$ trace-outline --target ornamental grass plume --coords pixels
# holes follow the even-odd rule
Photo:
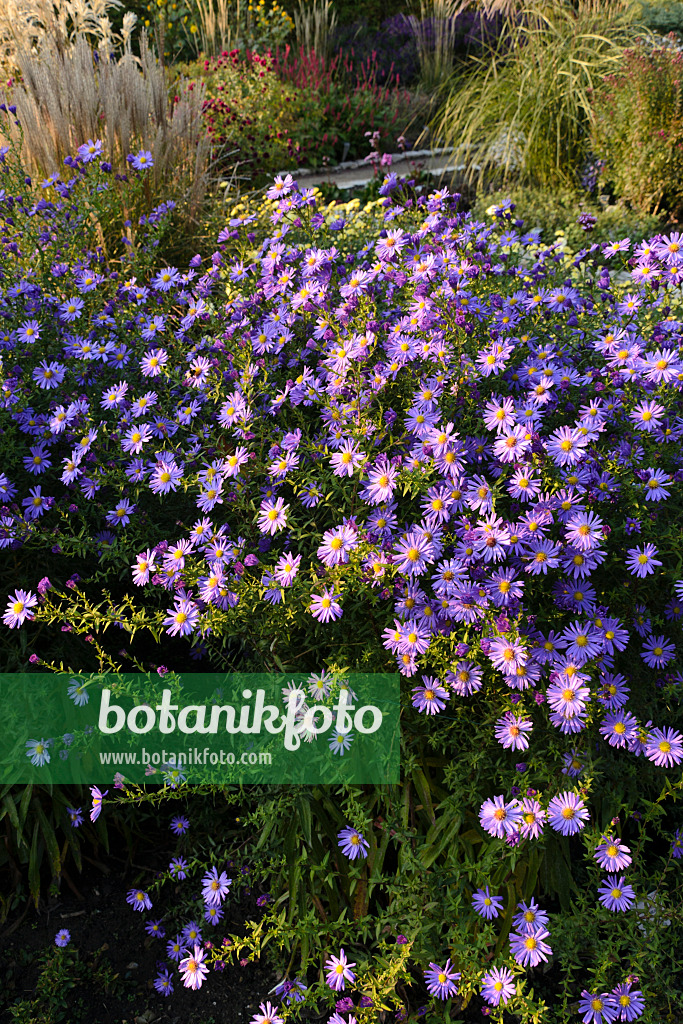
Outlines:
[[[83,35],[105,53],[109,52],[118,45],[128,46],[138,15],[128,10],[124,15],[120,36],[114,33],[108,13],[113,9],[120,9],[123,5],[120,0],[3,0],[0,10],[0,66],[6,74],[13,74],[19,69],[16,60],[18,52],[36,52],[44,40],[51,39],[60,53],[67,51],[79,36]]]
[[[202,121],[203,87],[199,82],[190,87],[182,77],[175,85],[176,95],[171,98],[164,68],[157,62],[143,30],[140,40],[140,58],[133,56],[129,43],[120,57],[106,59],[101,52],[94,52],[86,35],[80,32],[69,49],[62,49],[54,38],[44,37],[37,52],[22,49],[16,56],[22,81],[1,98],[15,105],[19,127],[9,119],[3,120],[0,142],[21,139],[22,164],[32,175],[47,177],[63,168],[64,158],[92,138],[103,140],[97,155],[112,165],[114,173],[126,173],[128,154],[138,149],[150,155],[150,194],[144,197],[177,195],[190,221],[197,217],[208,186],[210,146]]]

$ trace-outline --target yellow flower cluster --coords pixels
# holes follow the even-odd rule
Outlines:
[[[321,191],[317,187],[312,190],[318,201],[317,211],[323,214],[327,226],[343,218],[345,224],[343,236],[335,243],[344,250],[348,247],[355,251],[364,244],[379,237],[379,233],[384,225],[384,208],[382,199],[363,203],[356,198],[344,203],[331,202],[324,204],[320,203]],[[256,220],[250,221],[249,230],[254,232],[259,243],[266,236],[275,241],[285,236],[281,228],[272,228],[271,216],[279,201],[264,198],[258,199],[247,197],[229,210],[226,221],[238,219],[243,221],[255,216]],[[225,281],[226,297],[230,298],[240,291],[240,284]],[[260,249],[256,246],[248,255],[248,260],[253,261],[259,259]]]

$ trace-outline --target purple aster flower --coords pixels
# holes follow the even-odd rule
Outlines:
[[[351,983],[355,980],[355,976],[351,969],[356,964],[348,962],[344,950],[340,949],[339,957],[332,956],[325,962],[325,968],[327,972],[326,981],[329,987],[335,991],[343,991],[345,987],[345,981]]]
[[[420,576],[425,572],[427,564],[433,561],[431,544],[424,536],[416,531],[411,531],[393,547],[394,563],[398,573],[413,576]]]
[[[92,139],[88,139],[88,141],[80,146],[77,151],[79,157],[83,164],[87,164],[96,159],[101,154],[102,148],[102,141],[98,139],[94,141]]]
[[[184,814],[171,819],[170,827],[174,834],[178,836],[183,835],[187,832],[190,826],[189,820]]]
[[[492,896],[489,891],[489,887],[487,886],[483,889],[479,889],[473,894],[471,902],[476,912],[487,920],[491,920],[498,917],[503,908],[503,899],[499,896]]]
[[[442,968],[434,963],[430,963],[429,968],[424,971],[424,975],[428,991],[431,995],[444,1000],[458,994],[457,982],[462,975],[458,972],[453,972],[450,957]]]
[[[184,880],[187,876],[186,872],[187,866],[187,862],[182,858],[173,858],[169,865],[169,869],[171,876],[180,880]]]
[[[611,1024],[617,1019],[619,1012],[618,1006],[612,994],[606,993],[590,993],[583,989],[578,1009],[583,1018],[584,1024]]]
[[[154,921],[150,921],[145,924],[145,931],[151,936],[161,938],[165,938],[165,931],[160,920],[156,920]]]
[[[189,946],[202,942],[202,937],[200,927],[195,921],[191,921],[182,930],[182,941]]]
[[[202,896],[205,902],[209,906],[219,906],[228,894],[230,885],[232,881],[223,870],[219,875],[217,867],[213,866],[204,876],[202,880]]]
[[[638,723],[635,717],[622,709],[613,713],[606,715],[599,729],[600,733],[606,738],[612,747],[624,747],[628,745],[636,734]]]
[[[517,913],[513,916],[512,923],[513,929],[520,933],[529,932],[535,932],[540,928],[545,928],[549,921],[548,914],[540,908],[533,898],[532,898],[529,904],[523,901],[518,904]]]
[[[610,911],[627,911],[635,904],[635,895],[633,887],[625,883],[624,878],[609,874],[607,880],[602,883],[598,890],[600,902]]]
[[[413,689],[412,705],[421,713],[426,713],[432,715],[439,713],[446,707],[449,696],[448,692],[437,680],[427,676],[423,676],[423,684]]]
[[[129,156],[129,161],[135,170],[144,170],[149,169],[154,166],[153,157],[151,151],[144,151],[140,150],[136,156]]]
[[[583,770],[583,763],[578,753],[574,750],[563,755],[564,766],[561,772],[571,777],[578,777]]]
[[[660,767],[670,767],[680,763],[683,759],[683,736],[669,727],[663,730],[656,728],[650,731],[646,742],[645,751],[646,757]]]
[[[170,996],[173,992],[173,986],[172,977],[167,968],[163,968],[153,982],[155,990],[162,996]]]
[[[552,798],[548,806],[548,821],[555,830],[566,836],[572,835],[584,828],[589,815],[582,800],[574,792],[566,792]]]
[[[83,823],[83,811],[79,808],[74,808],[69,806],[66,809],[69,816],[72,827],[77,828]]]
[[[506,1004],[515,992],[514,974],[506,967],[499,968],[493,967],[482,976],[481,995],[489,1005],[498,1007],[501,1003]]]
[[[671,854],[674,859],[679,859],[683,858],[683,827],[682,829],[678,829],[674,835],[672,842]]]
[[[147,893],[139,889],[131,889],[128,893],[126,899],[127,903],[132,906],[134,910],[139,911],[148,910],[152,908],[152,902]]]
[[[343,854],[353,860],[357,858],[363,858],[367,857],[369,849],[369,844],[364,838],[362,834],[352,827],[347,827],[338,833],[339,845]]]
[[[536,967],[542,960],[547,962],[548,956],[552,955],[552,948],[544,941],[550,934],[544,927],[532,932],[525,932],[521,934],[510,933],[510,947],[512,955],[519,964],[524,967]]]
[[[596,849],[594,855],[601,869],[609,871],[621,871],[628,867],[632,861],[629,848],[625,845],[623,845],[617,840],[607,837],[603,837]]]
[[[198,621],[200,612],[198,607],[194,601],[179,596],[175,598],[174,609],[168,613],[163,623],[167,627],[166,634],[173,636],[177,635],[184,636],[191,634]]]
[[[633,548],[628,550],[625,562],[626,567],[631,574],[639,578],[643,578],[654,573],[655,566],[661,566],[662,562],[657,559],[658,549],[652,544],[647,544],[639,548]]]
[[[645,1003],[641,990],[634,989],[628,978],[626,981],[616,986],[612,991],[612,995],[620,1011],[620,1019],[624,1021],[631,1021],[635,1020],[641,1016],[645,1009]]]
[[[183,951],[183,940],[181,935],[177,935],[175,939],[170,940],[167,944],[166,949],[167,955],[171,960],[178,961],[181,959]]]
[[[661,668],[668,664],[675,657],[676,651],[676,646],[673,642],[668,642],[664,636],[650,636],[644,644],[641,653],[641,657],[650,668]]]
[[[55,945],[60,948],[63,948],[67,946],[71,939],[70,933],[68,929],[62,929],[57,932],[55,939]]]

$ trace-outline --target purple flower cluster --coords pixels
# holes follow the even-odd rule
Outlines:
[[[266,203],[271,223],[262,242],[250,233],[257,214],[230,218],[206,273],[163,266],[146,283],[118,279],[91,253],[68,266],[56,257],[49,280],[39,282],[3,240],[0,347],[7,370],[0,394],[1,419],[15,434],[23,468],[0,476],[0,547],[19,550],[29,537],[49,536],[60,515],[84,498],[117,536],[129,531],[156,502],[171,507],[181,494],[197,511],[186,536],[146,540],[130,571],[146,599],[165,598],[156,625],[193,643],[230,630],[243,616],[291,614],[302,628],[333,637],[350,606],[365,599],[381,622],[382,656],[407,680],[421,673],[411,699],[424,728],[484,690],[498,700],[491,731],[511,765],[549,723],[563,755],[565,775],[577,778],[599,739],[604,756],[643,756],[659,768],[683,762],[683,737],[673,726],[642,721],[642,678],[673,665],[679,655],[682,585],[672,570],[681,533],[663,528],[655,516],[680,504],[683,477],[682,324],[672,316],[667,295],[683,281],[683,258],[673,235],[633,248],[628,240],[590,248],[572,258],[508,223],[509,205],[495,212],[505,231],[456,211],[458,198],[444,188],[416,199],[390,174],[383,183],[383,222],[361,245],[288,176],[275,180]],[[479,812],[481,831],[512,845],[539,837],[546,825],[564,837],[577,836],[590,819],[586,790],[520,794],[487,798]],[[520,968],[534,967],[551,955],[544,913],[521,903],[509,947]],[[595,856],[607,875],[598,899],[610,911],[628,910],[636,898],[623,877],[629,850],[607,836]],[[173,946],[186,987],[199,988],[209,970],[194,921]],[[16,588],[2,620],[12,630],[40,618],[42,605],[31,590]],[[442,1000],[456,994],[460,976],[449,960],[424,972],[430,994]],[[202,879],[206,914],[217,921],[231,881],[214,867]],[[483,996],[494,1007],[510,999],[514,977],[508,968],[491,968],[482,979]],[[338,993],[356,977],[343,949],[325,962],[327,984]],[[363,859],[370,844],[348,827],[337,834],[344,855]],[[492,920],[502,909],[487,885],[472,898],[476,911]],[[590,996],[588,1012],[609,1018],[612,997]],[[21,214],[20,197],[1,195],[0,218]],[[137,909],[149,909],[147,893],[133,889],[127,900]],[[80,156],[84,175],[97,156],[91,139]],[[628,276],[628,295],[610,280],[614,269]],[[30,256],[30,234],[11,242]],[[34,740],[29,757],[45,757],[45,744]],[[93,787],[93,821],[105,795]],[[69,193],[71,185],[56,179],[47,188]],[[140,153],[131,166],[149,166],[149,154]],[[672,599],[666,615],[659,608],[661,593]],[[188,822],[180,816],[173,831],[184,835]],[[261,1019],[276,1012],[264,1003]]]

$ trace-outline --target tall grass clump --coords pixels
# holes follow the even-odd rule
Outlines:
[[[337,16],[331,0],[298,0],[298,5],[294,13],[294,18],[297,46],[306,53],[315,53],[320,59],[327,59],[331,54],[332,44],[337,22]]]
[[[515,171],[523,182],[547,185],[572,182],[586,148],[591,107],[591,93],[607,74],[617,70],[638,29],[636,4],[629,0],[579,0],[574,4],[564,0],[530,0],[519,5],[516,12],[509,9],[496,44],[470,60],[463,73],[454,79],[452,91],[430,127],[442,145],[456,145],[469,168],[468,180],[483,180],[492,170],[506,179]]]
[[[409,20],[416,42],[422,86],[428,92],[438,91],[449,79],[453,68],[453,60],[458,30],[457,16],[463,6],[460,0],[420,0],[420,16],[410,15]]]

